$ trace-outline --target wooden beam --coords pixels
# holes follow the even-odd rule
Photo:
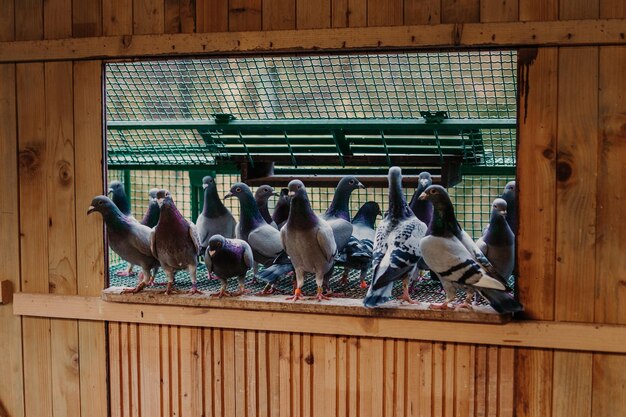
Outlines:
[[[625,45],[626,41],[625,31],[626,19],[586,20],[450,24],[361,28],[346,28],[181,34],[130,35],[49,40],[35,40],[0,42],[0,62],[25,62],[59,60],[80,60],[85,59],[204,55],[279,53],[296,53],[328,51],[346,51],[374,49],[378,52],[388,50],[460,48],[498,48],[535,46]]]
[[[13,289],[12,282],[8,280],[4,280],[0,282],[0,304],[8,304],[10,303],[12,299]]]
[[[448,342],[602,352],[626,353],[626,326],[538,321],[516,321],[504,325],[448,322],[430,320],[418,320],[372,317],[354,317],[327,314],[257,311],[230,309],[131,304],[106,302],[97,297],[92,297],[23,293],[15,293],[13,309],[15,315],[150,324],[161,324],[185,326],[309,333],[391,338]]]

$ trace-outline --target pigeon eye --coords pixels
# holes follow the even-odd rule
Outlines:
[[[351,185],[355,184],[354,183],[354,180],[350,180],[349,183]]]
[[[238,187],[236,190],[237,193],[238,191],[238,193],[242,191],[242,189]]]
[[[97,204],[102,205],[104,204],[103,201],[101,201]]]
[[[436,189],[435,191],[434,189],[430,191],[430,194],[436,194]]]

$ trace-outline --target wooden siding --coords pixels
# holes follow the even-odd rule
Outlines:
[[[519,186],[521,218],[519,238],[520,290],[530,319],[626,325],[624,210],[626,140],[626,48],[620,28],[597,29],[594,19],[626,18],[623,0],[397,0],[83,0],[0,0],[0,195],[0,229],[2,233],[0,280],[10,280],[14,289],[27,292],[97,296],[104,282],[102,227],[100,218],[84,216],[91,196],[102,192],[102,59],[112,56],[156,55],[197,52],[237,38],[220,35],[171,39],[160,35],[243,31],[248,35],[236,35],[250,48],[284,44],[308,47],[378,46],[379,34],[392,33],[399,47],[411,46],[401,25],[431,25],[416,31],[418,47],[488,46],[489,42],[523,47],[520,54]],[[520,348],[399,339],[125,323],[14,316],[10,305],[0,305],[0,408],[12,417],[201,415],[272,416],[292,415],[557,416],[613,416],[626,414],[626,358],[624,354]],[[267,39],[255,31],[378,27],[374,29],[330,34],[286,32],[284,36]]]

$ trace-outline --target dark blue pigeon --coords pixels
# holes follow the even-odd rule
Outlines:
[[[332,273],[337,248],[331,227],[323,218],[317,216],[312,209],[303,183],[298,180],[292,180],[288,187],[291,200],[289,218],[280,233],[285,250],[293,265],[296,275],[296,286],[293,296],[289,298],[295,301],[302,298],[301,290],[306,272],[315,274],[318,301],[328,298],[323,292],[323,285]]]
[[[420,200],[419,197],[424,190],[433,183],[431,173],[423,171],[418,176],[418,186],[413,195],[409,204],[409,208],[413,211],[417,218],[423,222],[428,226],[433,216],[433,206],[431,202],[427,200]]]
[[[142,275],[141,280],[135,289],[128,290],[131,292],[138,292],[151,282],[153,278],[150,272],[157,269],[159,265],[159,261],[153,256],[150,246],[150,237],[153,230],[139,223],[134,218],[124,215],[114,203],[107,196],[97,196],[92,201],[87,213],[99,212],[102,216],[106,225],[106,230],[109,244],[112,250],[116,253],[123,259],[131,264],[138,265],[142,268]]]
[[[228,239],[219,234],[213,236],[209,239],[208,246],[204,258],[207,270],[210,274],[216,276],[220,281],[222,285],[220,291],[212,296],[222,297],[225,296],[235,296],[243,294],[247,292],[245,288],[245,278],[247,272],[253,264],[253,257],[252,250],[248,243],[239,239]],[[227,279],[237,276],[239,285],[239,291],[235,293],[227,293]]]
[[[109,186],[108,193],[106,193],[110,195],[113,202],[123,214],[127,216],[131,215],[131,206],[130,201],[125,191],[124,185],[119,181],[112,181]]]
[[[256,189],[254,196],[258,208],[262,216],[267,223],[272,226],[278,229],[277,223],[273,220],[270,214],[268,206],[268,201],[270,197],[278,195],[271,186],[267,185],[262,185]]]
[[[158,189],[153,188],[149,190],[149,200],[148,207],[140,224],[142,224],[151,228],[155,227],[158,222],[160,213],[160,208],[157,201],[157,195]]]
[[[174,293],[174,280],[176,272],[184,269],[188,271],[192,282],[190,294],[201,293],[197,288],[197,271],[199,240],[196,227],[193,223],[184,218],[178,210],[171,197],[169,191],[161,189],[157,194],[157,200],[161,209],[159,221],[153,230],[151,237],[151,247],[153,255],[158,259],[168,279],[166,294]]]
[[[279,229],[282,227],[287,220],[289,213],[289,205],[288,188],[282,188],[275,206],[272,216],[272,220],[275,222]]]
[[[516,181],[511,181],[506,184],[503,194],[502,194],[501,198],[505,200],[507,204],[507,213],[506,220],[510,228],[514,235],[517,235],[517,231],[516,194]]]
[[[504,313],[512,313],[522,311],[523,306],[506,292],[507,287],[498,277],[488,271],[494,268],[485,257],[474,242],[458,223],[449,195],[443,187],[436,185],[431,185],[419,197],[433,202],[435,208],[433,220],[429,227],[427,236],[422,239],[421,244],[422,255],[431,270],[439,277],[446,295],[446,300],[441,304],[431,304],[431,308],[440,309],[449,309],[451,304],[456,298],[456,287],[466,289],[467,295],[465,302],[458,306],[470,308],[469,302],[473,299],[473,295],[476,290],[486,299],[497,312]]]
[[[389,190],[389,209],[376,230],[373,252],[373,274],[372,281],[364,300],[364,307],[373,308],[390,299],[394,281],[403,280],[403,293],[400,300],[412,303],[408,289],[409,274],[416,266],[421,257],[420,244],[421,239],[426,233],[427,226],[415,216],[408,206],[402,188],[402,176],[400,167],[391,167],[388,174]]]
[[[376,217],[382,214],[378,203],[372,201],[368,201],[362,205],[352,220],[353,230],[352,235],[344,248],[338,255],[336,259],[340,263],[344,265],[344,271],[342,277],[342,281],[345,285],[348,281],[348,276],[350,269],[355,269],[360,271],[360,284],[361,288],[367,288],[365,277],[372,261],[373,255],[373,243],[375,235],[375,225]]]
[[[202,185],[204,190],[203,199],[203,208],[196,221],[197,230],[200,242],[199,254],[203,256],[208,246],[208,242],[211,237],[216,234],[220,234],[226,238],[231,238],[235,237],[235,232],[236,222],[230,211],[224,205],[218,194],[216,182],[212,176],[205,176],[202,181]]]
[[[349,205],[351,193],[358,188],[364,189],[366,187],[353,176],[345,176],[339,182],[335,190],[332,202],[326,211],[321,217],[326,220],[332,229],[338,251],[341,251],[348,242],[352,234],[353,227],[350,221]]]
[[[489,225],[485,233],[477,242],[477,246],[490,262],[497,273],[503,280],[507,280],[513,272],[515,260],[515,237],[506,220],[507,210],[507,204],[504,199],[498,198],[493,201]]]

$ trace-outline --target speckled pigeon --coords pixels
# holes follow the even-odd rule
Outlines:
[[[416,266],[421,256],[420,241],[426,232],[427,226],[415,216],[408,206],[402,188],[402,176],[400,167],[391,167],[388,174],[389,190],[389,209],[376,230],[373,252],[373,274],[372,281],[364,300],[364,307],[373,308],[390,299],[394,280],[403,280],[403,293],[400,299],[410,303],[414,302],[410,299],[408,288],[408,275]]]
[[[108,193],[110,195],[113,202],[124,215],[131,215],[131,206],[130,201],[125,191],[124,185],[119,181],[112,181],[109,186]]]
[[[353,230],[352,235],[346,245],[336,258],[338,262],[344,264],[344,271],[342,277],[342,281],[345,285],[348,280],[348,276],[350,269],[356,269],[360,271],[360,285],[362,289],[368,287],[365,278],[366,274],[371,264],[373,253],[373,243],[375,235],[375,225],[376,217],[382,214],[378,203],[372,201],[368,201],[362,205],[352,220]]]
[[[176,271],[186,269],[190,276],[192,284],[190,291],[191,294],[202,292],[197,289],[197,270],[199,243],[199,239],[195,225],[183,217],[174,204],[169,191],[162,189],[157,192],[157,197],[161,210],[159,221],[153,230],[151,237],[151,247],[153,255],[158,259],[168,279],[166,294],[174,292],[173,286]]]
[[[240,220],[236,228],[236,234],[237,238],[246,241],[252,249],[254,261],[262,265],[267,266],[271,264],[284,250],[280,237],[280,232],[265,221],[260,212],[250,189],[246,184],[240,182],[235,184],[231,187],[230,192],[223,198],[237,197],[240,202]]]
[[[160,208],[158,204],[156,196],[158,191],[157,187],[149,190],[149,201],[147,209],[141,222],[142,224],[151,228],[155,227],[158,222],[160,213]]]
[[[239,239],[229,239],[225,238],[221,235],[217,234],[212,236],[209,240],[207,249],[204,258],[207,269],[207,271],[218,278],[222,284],[219,292],[211,295],[217,297],[241,295],[245,293],[245,280],[246,274],[252,265],[253,259],[252,249],[248,243]],[[227,280],[232,277],[237,277],[239,284],[239,291],[235,293],[227,293]]]
[[[516,181],[511,181],[506,184],[501,198],[505,200],[507,204],[507,213],[506,220],[514,235],[517,235],[517,228],[516,197]]]
[[[429,172],[424,171],[419,174],[418,179],[419,184],[414,193],[409,204],[409,206],[418,219],[425,223],[428,227],[433,216],[433,206],[431,202],[427,200],[420,200],[419,197],[424,190],[429,186],[432,185],[432,178]]]
[[[321,217],[328,222],[332,229],[338,251],[342,250],[348,242],[352,233],[353,227],[350,221],[349,207],[351,192],[359,188],[363,189],[366,187],[353,176],[345,176],[339,182],[335,190],[332,202],[326,211]]]
[[[271,186],[267,185],[262,185],[256,189],[254,196],[257,206],[262,216],[267,223],[272,226],[278,229],[277,223],[273,220],[270,214],[268,206],[268,199],[273,196],[278,195]]]
[[[466,288],[467,294],[465,302],[458,306],[471,308],[468,303],[473,297],[474,291],[478,291],[486,299],[496,311],[501,313],[506,312],[512,313],[524,310],[522,305],[506,293],[506,285],[499,279],[488,272],[484,265],[491,266],[471,238],[460,226],[454,214],[454,209],[447,192],[442,186],[432,185],[421,194],[420,198],[429,200],[433,203],[435,208],[433,220],[429,227],[427,236],[423,238],[421,243],[422,255],[432,271],[439,277],[446,294],[446,300],[441,304],[431,304],[431,308],[442,309],[450,309],[450,303],[456,299],[456,287]]]
[[[291,299],[295,301],[302,298],[301,290],[306,272],[315,274],[317,286],[317,294],[316,298],[320,301],[327,298],[323,293],[323,283],[332,274],[333,266],[337,248],[331,227],[323,218],[317,216],[312,209],[303,183],[298,180],[292,180],[288,187],[291,200],[289,218],[280,233],[286,252],[290,258],[295,270],[297,284]]]
[[[289,204],[288,188],[282,188],[277,201],[272,215],[272,219],[277,225],[280,230],[287,220],[289,213]]]
[[[213,177],[209,176],[205,176],[202,181],[202,185],[204,189],[203,208],[196,221],[197,228],[200,242],[199,254],[204,256],[210,237],[216,234],[220,234],[226,238],[231,238],[235,237],[235,232],[236,222],[233,216],[230,212],[224,205],[219,196],[217,190],[217,186]]]
[[[493,267],[500,277],[506,280],[510,277],[513,272],[515,257],[515,237],[506,220],[507,208],[507,204],[504,199],[498,198],[493,201],[489,225],[485,233],[477,242],[478,247],[491,263]]]
[[[112,250],[129,263],[138,265],[142,268],[143,276],[141,281],[136,288],[130,291],[137,292],[150,283],[153,278],[150,272],[159,267],[159,262],[153,255],[150,248],[150,237],[153,230],[139,223],[134,218],[124,215],[114,203],[107,196],[97,196],[92,201],[87,213],[90,214],[95,211],[100,213],[103,217],[106,227],[109,244]]]

